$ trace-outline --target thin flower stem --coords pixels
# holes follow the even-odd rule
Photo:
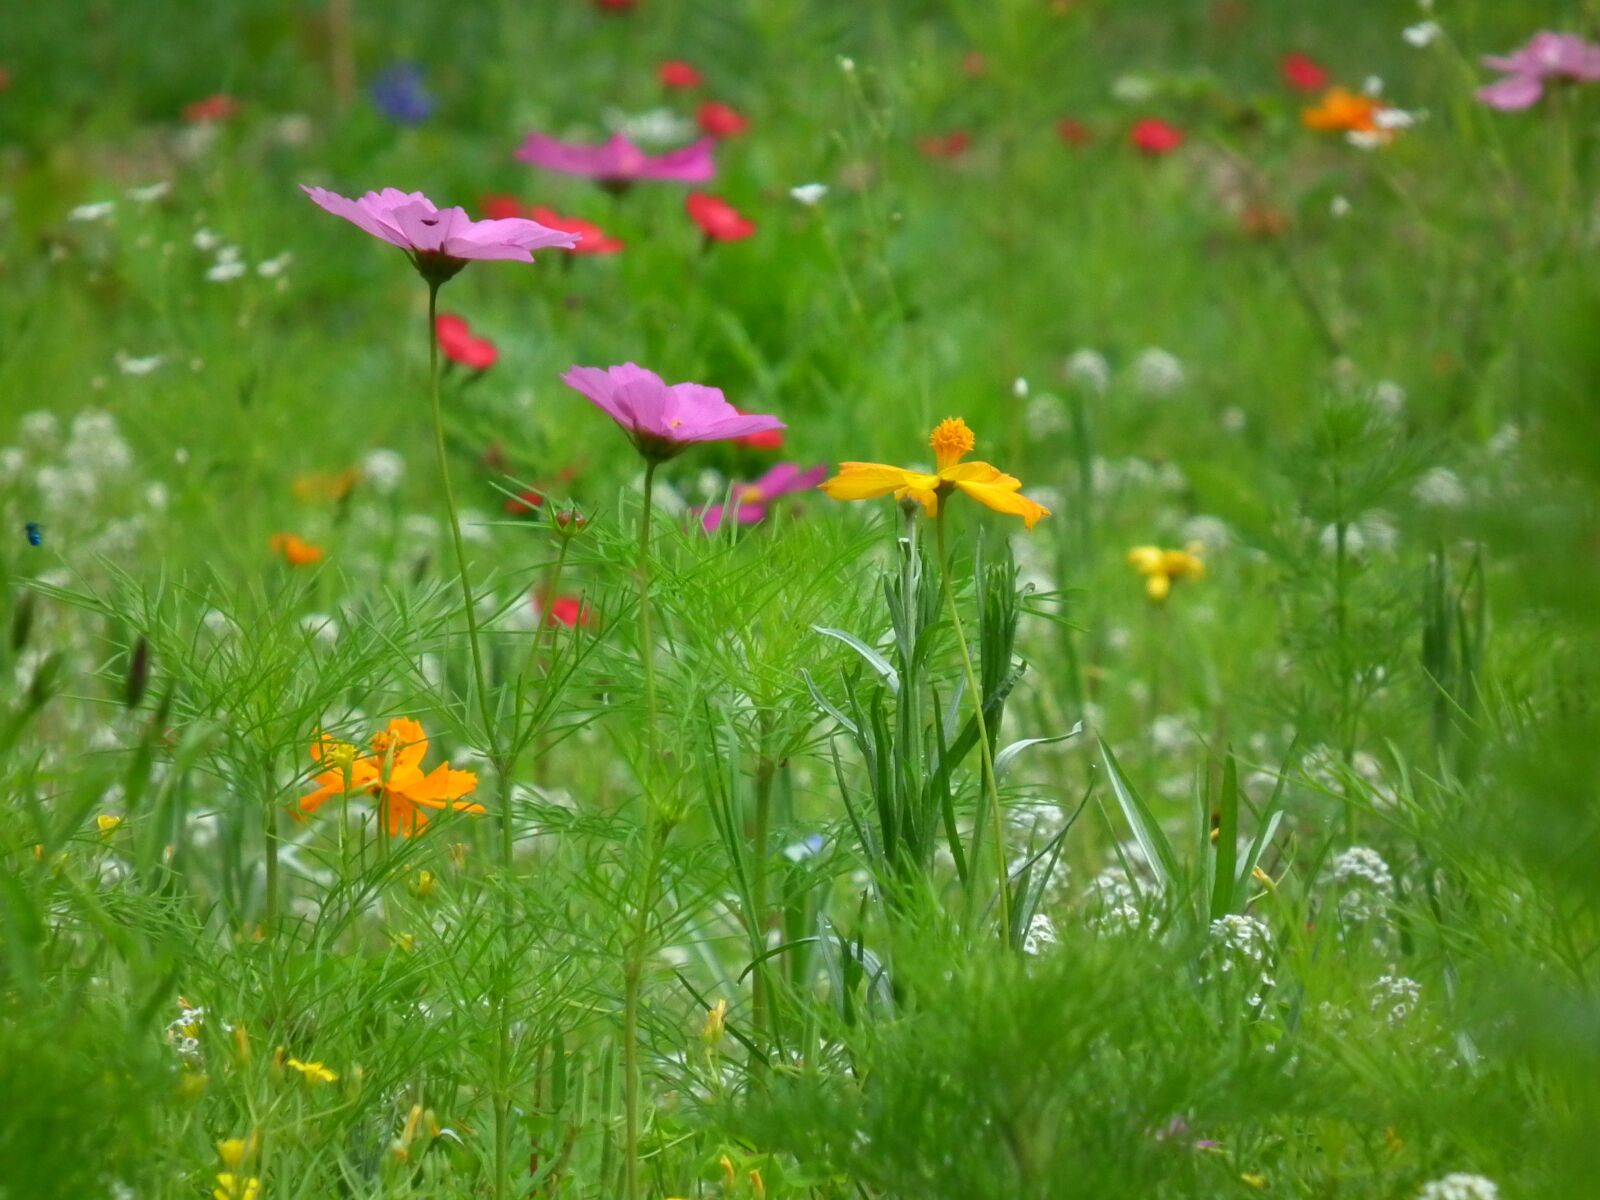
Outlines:
[[[935,521],[937,547],[944,579],[943,592],[961,656],[967,689],[972,698],[982,766],[993,823],[997,869],[997,901],[1002,945],[1010,946],[1010,908],[1007,865],[1002,813],[998,791],[992,752],[984,711],[984,699],[974,669],[955,598],[955,588],[945,529],[945,511],[942,503]]]
[[[495,1078],[494,1193],[498,1200],[504,1200],[508,1193],[510,1122],[510,1025],[511,1015],[509,950],[512,942],[515,911],[512,895],[514,832],[507,782],[508,767],[500,751],[498,731],[484,668],[480,637],[462,535],[449,472],[443,430],[437,326],[437,297],[440,281],[429,280],[428,328],[431,406],[437,463],[451,531],[483,732],[496,779],[495,794],[500,804],[500,853],[504,892],[502,927],[508,950],[508,960],[498,999],[499,1018]]]
[[[638,1053],[639,1011],[646,937],[655,881],[657,850],[657,820],[654,791],[656,764],[656,713],[650,590],[650,541],[653,505],[653,482],[657,463],[647,458],[644,478],[638,565],[640,650],[643,670],[646,710],[646,757],[642,774],[645,796],[645,838],[647,858],[637,911],[634,935],[624,963],[624,1019],[623,1026],[625,1152],[625,1195],[628,1200],[639,1200],[640,1084]]]

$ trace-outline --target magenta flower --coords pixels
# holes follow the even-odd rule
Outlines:
[[[1515,111],[1529,108],[1541,98],[1547,81],[1565,79],[1581,82],[1600,82],[1600,45],[1593,44],[1576,35],[1544,31],[1536,34],[1520,49],[1508,56],[1485,56],[1482,61],[1486,66],[1504,73],[1503,78],[1478,90],[1477,97],[1485,103],[1503,111]]]
[[[668,460],[695,443],[729,439],[786,427],[774,416],[739,413],[725,398],[720,389],[692,383],[666,384],[657,374],[631,363],[608,368],[574,367],[562,376],[563,381],[592,401],[619,424],[642,455],[653,462]]]
[[[601,145],[569,144],[537,132],[528,136],[515,154],[518,159],[543,169],[594,178],[603,186],[619,190],[639,181],[705,182],[713,177],[715,170],[712,151],[716,139],[705,137],[679,149],[652,157],[619,133]]]
[[[783,496],[812,490],[820,484],[829,472],[826,464],[804,471],[795,463],[779,463],[751,484],[734,484],[731,490],[731,505],[734,517],[740,524],[754,524],[764,519],[772,502]],[[714,533],[722,523],[728,506],[719,504],[706,507],[701,513],[703,527],[707,533]]]
[[[433,285],[449,280],[473,259],[533,262],[532,250],[554,247],[570,249],[577,244],[576,235],[555,230],[523,218],[473,221],[461,207],[439,209],[420,192],[405,193],[391,187],[352,200],[318,187],[301,186],[317,205],[405,251],[420,273]]]

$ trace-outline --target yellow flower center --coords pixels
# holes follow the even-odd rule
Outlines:
[[[962,419],[957,417],[942,420],[934,429],[930,438],[930,444],[941,467],[952,465],[975,448],[975,435]]]
[[[351,768],[358,754],[357,746],[347,742],[336,742],[325,751],[325,758],[337,768],[347,771]]]

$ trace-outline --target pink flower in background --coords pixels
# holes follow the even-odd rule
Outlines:
[[[749,119],[727,104],[715,101],[707,101],[700,106],[697,112],[697,122],[702,131],[707,135],[718,138],[726,138],[736,136],[747,131],[750,123]]]
[[[1484,65],[1504,73],[1504,78],[1478,90],[1477,97],[1492,107],[1505,111],[1515,111],[1529,108],[1542,97],[1546,82],[1565,79],[1580,82],[1600,82],[1600,45],[1588,42],[1579,36],[1545,31],[1535,35],[1520,49],[1508,56],[1484,56]]]
[[[1160,157],[1181,147],[1185,140],[1185,135],[1181,129],[1157,118],[1146,118],[1137,122],[1130,131],[1130,141],[1141,152],[1150,157]]]
[[[450,363],[456,363],[475,371],[482,372],[493,366],[498,359],[498,351],[493,341],[487,338],[474,336],[466,319],[454,314],[442,313],[436,317],[435,328],[441,352]]]
[[[1329,81],[1329,71],[1310,57],[1302,52],[1291,52],[1284,55],[1280,61],[1280,71],[1285,83],[1295,90],[1308,93],[1315,93],[1324,89]]]
[[[686,199],[686,210],[691,219],[705,234],[707,241],[737,241],[753,236],[757,231],[757,225],[720,197],[701,192],[693,192]]]
[[[774,466],[752,483],[732,485],[730,507],[720,504],[707,507],[701,513],[703,527],[707,533],[716,532],[731,507],[734,519],[741,524],[754,524],[765,518],[773,501],[784,496],[812,490],[820,484],[829,472],[826,464],[804,471],[795,463],[782,463]]]
[[[606,187],[621,188],[639,181],[703,182],[712,178],[715,172],[712,150],[715,140],[707,136],[677,150],[651,156],[619,133],[601,145],[584,145],[565,143],[543,134],[529,134],[515,154],[516,158],[542,169],[594,178]]]
[[[614,419],[645,458],[661,462],[697,443],[732,439],[785,426],[774,416],[741,414],[726,399],[720,389],[692,383],[666,384],[657,374],[631,363],[608,368],[574,367],[562,376],[564,382],[585,396]]]
[[[701,73],[690,63],[680,60],[669,60],[659,65],[657,73],[660,81],[665,87],[676,89],[691,89],[699,86],[702,81]]]
[[[474,221],[459,207],[439,209],[420,192],[405,193],[391,187],[352,200],[318,187],[301,186],[315,204],[405,251],[422,274],[432,282],[442,282],[454,276],[472,259],[534,262],[532,251],[551,247],[573,248],[578,238],[522,218]]]

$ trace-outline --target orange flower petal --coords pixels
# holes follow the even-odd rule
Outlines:
[[[955,485],[973,499],[995,511],[1022,517],[1026,528],[1030,529],[1043,517],[1050,515],[1050,510],[1023,496],[1013,488],[1000,484],[989,484],[957,481]]]
[[[930,490],[938,485],[938,476],[921,474],[885,464],[847,462],[842,464],[838,475],[819,485],[833,499],[849,501],[880,497],[908,487],[915,487]]]

